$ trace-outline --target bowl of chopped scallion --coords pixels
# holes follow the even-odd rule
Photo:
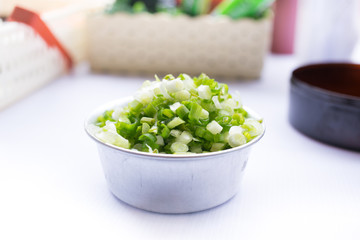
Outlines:
[[[121,200],[133,206],[150,211],[164,213],[186,213],[199,211],[211,208],[224,203],[236,194],[247,162],[251,146],[263,137],[265,126],[262,118],[256,113],[243,105],[229,93],[227,85],[218,82],[204,74],[193,78],[185,74],[180,74],[177,78],[169,74],[162,79],[155,76],[156,81],[145,81],[139,91],[132,97],[116,100],[100,107],[91,113],[85,123],[85,128],[89,136],[96,141],[105,176],[109,187],[112,193]]]

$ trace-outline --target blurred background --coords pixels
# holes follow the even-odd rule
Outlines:
[[[146,75],[187,72],[194,75],[205,72],[212,76],[217,76],[239,80],[260,78],[267,54],[285,54],[294,55],[300,65],[308,63],[338,61],[359,62],[360,49],[358,45],[359,21],[359,1],[355,0],[338,1],[334,0],[183,0],[118,0],[114,1],[100,0],[85,1],[56,0],[52,1],[38,0],[31,1],[11,0],[0,0],[0,14],[2,21],[0,25],[0,107],[6,106],[45,83],[54,79],[81,63],[87,63],[93,71],[119,74]],[[37,14],[48,28],[50,33],[41,33],[41,28],[30,18],[22,18],[26,11]],[[47,38],[49,34],[54,36],[64,50],[59,52],[59,46],[51,44]],[[71,66],[64,66],[64,52],[71,61]],[[22,7],[22,11],[14,11],[16,6]],[[36,55],[37,61],[28,62]]]
[[[124,75],[140,75],[151,76],[155,73],[161,74],[186,72],[195,75],[205,72],[212,76],[239,80],[260,78],[267,54],[285,54],[294,56],[299,65],[315,62],[328,62],[335,61],[356,62],[360,61],[358,44],[359,24],[359,1],[355,0],[338,1],[334,0],[182,0],[118,0],[114,1],[100,0],[85,1],[56,0],[52,1],[38,0],[29,1],[13,0],[0,0],[0,78],[0,107],[6,106],[44,84],[67,72],[80,63],[89,64],[91,71]],[[31,18],[23,18],[27,11],[37,15],[49,29],[49,33],[40,33],[41,29]],[[46,38],[50,33],[62,46],[54,45]],[[14,11],[16,6],[21,7],[22,11]],[[36,56],[36,61],[28,61]],[[72,65],[67,66],[69,58]]]

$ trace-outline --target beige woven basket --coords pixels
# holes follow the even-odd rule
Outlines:
[[[198,75],[203,72],[211,76],[217,76],[233,78],[256,78],[260,76],[264,58],[270,42],[271,24],[271,16],[260,20],[245,19],[236,21],[223,17],[206,16],[194,18],[183,16],[172,16],[165,14],[142,14],[132,15],[119,13],[112,15],[99,14],[89,16],[87,23],[88,54],[90,63],[93,70],[102,72],[160,74],[171,73],[175,74],[183,72],[194,75]]]

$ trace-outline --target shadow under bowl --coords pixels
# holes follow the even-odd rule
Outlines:
[[[360,151],[360,65],[347,63],[326,63],[324,64],[316,64],[304,66],[294,70],[292,74],[290,91],[289,120],[292,126],[301,132],[310,137],[325,143],[352,150]]]

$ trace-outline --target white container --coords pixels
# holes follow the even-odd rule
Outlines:
[[[253,144],[260,140],[264,133],[257,137],[247,144],[234,148],[217,152],[188,155],[154,154],[134,151],[114,146],[103,142],[97,139],[93,134],[90,127],[103,112],[116,106],[125,104],[129,101],[126,99],[110,103],[95,110],[85,122],[85,128],[90,137],[96,141],[100,158],[107,183],[110,190],[116,197],[132,206],[149,211],[163,213],[187,213],[199,211],[211,208],[219,205],[229,200],[236,194],[239,189],[240,185],[248,159],[249,153]],[[254,118],[259,119],[260,117],[248,108],[245,110]]]
[[[66,64],[63,57],[58,49],[54,47],[49,47],[43,38],[30,26],[22,23],[12,22],[0,22],[0,110],[10,105],[16,101],[26,96],[51,81],[66,73]],[[42,14],[41,17],[72,58],[74,65],[77,63],[86,59],[85,51],[86,47],[85,30],[85,23],[87,12],[93,9],[93,5],[89,4],[75,4],[56,10]]]
[[[29,26],[21,23],[11,22],[0,22],[0,110],[5,107],[22,98],[65,73],[66,69],[64,58],[56,48],[50,48],[44,40]]]

